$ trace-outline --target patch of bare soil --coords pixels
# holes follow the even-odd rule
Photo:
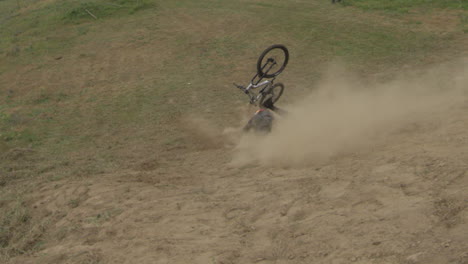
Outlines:
[[[33,253],[12,258],[11,263],[295,263],[468,263],[468,134],[465,65],[457,64],[458,71],[433,71],[418,80],[423,85],[411,88],[416,83],[414,77],[387,85],[383,93],[361,92],[353,95],[349,90],[328,93],[338,82],[325,82],[323,93],[314,94],[320,101],[296,106],[304,125],[290,132],[283,124],[296,125],[293,117],[281,124],[269,137],[251,144],[255,149],[239,150],[210,139],[218,133],[203,121],[203,129],[196,129],[192,140],[199,150],[174,152],[163,159],[156,153],[125,171],[77,180],[45,182],[37,186],[40,191],[34,194],[33,210],[55,216],[53,226],[48,228],[41,249]],[[433,85],[438,72],[457,79],[452,83],[443,78],[442,86]],[[235,163],[240,153],[250,159]],[[10,155],[15,157],[24,152],[12,151]]]

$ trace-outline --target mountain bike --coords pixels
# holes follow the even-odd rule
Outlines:
[[[289,59],[289,51],[284,45],[276,44],[269,47],[262,52],[257,62],[257,72],[246,87],[234,83],[234,85],[250,97],[250,104],[257,104],[261,107],[266,99],[271,98],[273,104],[282,96],[284,89],[284,85],[281,83],[273,83],[278,76],[285,68]]]

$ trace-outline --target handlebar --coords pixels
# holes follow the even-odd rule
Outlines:
[[[233,83],[233,85],[240,89],[245,90],[245,87],[242,86],[235,83]]]
[[[233,85],[242,90],[245,94],[249,94],[248,90],[245,90],[247,89],[243,86],[239,85],[235,83],[233,83]]]

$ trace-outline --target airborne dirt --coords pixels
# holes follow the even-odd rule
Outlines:
[[[399,130],[404,129],[418,121],[429,120],[439,113],[456,104],[465,102],[468,89],[468,73],[466,68],[467,62],[461,60],[456,62],[426,69],[418,72],[411,72],[401,73],[392,80],[384,83],[369,83],[353,74],[342,66],[334,65],[328,67],[323,79],[312,93],[290,106],[286,106],[290,112],[288,116],[280,118],[275,131],[267,137],[253,138],[244,138],[240,145],[240,152],[236,160],[241,163],[254,161],[269,165],[290,165],[313,164],[340,154],[349,154],[389,140]]]
[[[33,206],[52,214],[63,214],[53,229],[56,240],[48,243],[47,247],[34,255],[14,258],[12,263],[434,263],[468,263],[468,169],[467,68],[465,63],[458,62],[417,73],[405,74],[385,83],[375,84],[380,89],[370,89],[370,84],[335,66],[313,93],[300,102],[286,105],[291,115],[280,120],[272,134],[254,142],[244,137],[236,147],[219,140],[221,129],[212,128],[206,119],[193,119],[186,128],[193,131],[191,141],[199,149],[191,152],[175,150],[172,155],[162,158],[155,154],[127,171],[73,182],[60,181],[41,185]]]

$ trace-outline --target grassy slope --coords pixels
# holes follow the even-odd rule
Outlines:
[[[129,1],[109,1],[106,5],[91,1],[86,4],[76,1],[18,1],[2,0],[0,4],[0,147],[2,158],[0,165],[0,201],[3,218],[0,233],[0,246],[7,248],[10,254],[21,254],[40,246],[41,228],[19,239],[22,230],[31,230],[31,217],[38,217],[29,212],[27,195],[22,193],[32,189],[36,181],[88,176],[129,167],[136,161],[150,154],[164,155],[182,149],[191,149],[177,120],[188,113],[198,112],[224,125],[236,121],[230,108],[224,107],[232,102],[243,103],[245,98],[229,86],[232,81],[243,82],[253,73],[256,56],[268,45],[279,42],[286,44],[291,50],[291,62],[281,79],[291,90],[312,89],[322,67],[329,61],[341,59],[364,75],[398,68],[403,65],[415,66],[444,60],[429,55],[446,51],[449,56],[462,50],[464,11],[451,11],[445,15],[459,22],[447,27],[434,27],[420,16],[429,17],[438,9],[415,14],[387,14],[383,7],[384,13],[374,13],[321,1],[217,1],[213,0],[193,1],[141,1],[136,4]],[[359,7],[377,5],[373,1],[351,1],[347,4]],[[91,11],[98,20],[83,12],[85,8]]]
[[[345,5],[349,5],[358,7],[367,10],[381,10],[390,12],[407,13],[412,11],[416,8],[429,10],[436,8],[444,8],[455,9],[468,10],[468,2],[460,0],[461,1],[450,1],[418,0],[409,1],[399,0],[390,1],[368,0],[349,0],[344,3]]]

